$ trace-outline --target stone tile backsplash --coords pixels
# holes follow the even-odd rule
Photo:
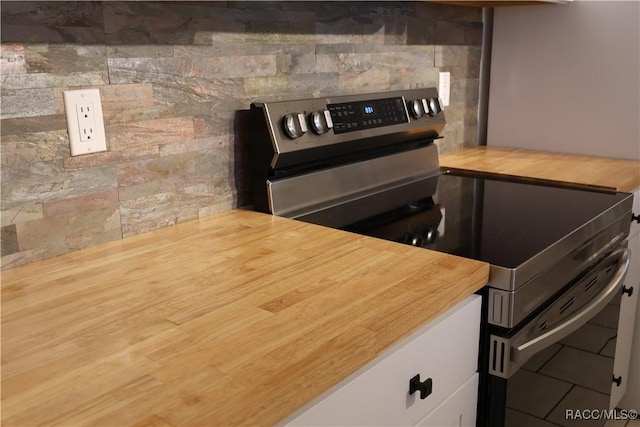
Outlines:
[[[437,86],[439,70],[452,72],[452,104],[446,111],[448,123],[440,146],[441,152],[476,143],[478,87],[482,26],[481,9],[419,2],[3,2],[1,10],[1,242],[2,268],[8,268],[250,204],[247,151],[238,138],[237,110],[246,110],[253,100],[291,99],[430,86]],[[104,111],[108,152],[70,157],[62,97],[66,89],[99,87]]]

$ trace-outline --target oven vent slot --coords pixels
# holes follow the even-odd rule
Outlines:
[[[569,308],[572,306],[575,301],[575,297],[576,296],[572,297],[560,307],[559,311],[561,315]]]
[[[538,326],[539,330],[542,331],[546,330],[549,324],[548,320],[546,320]]]
[[[598,281],[598,276],[595,277],[585,285],[585,292],[592,288]]]
[[[509,363],[509,358],[508,360],[509,353],[508,340],[491,335],[490,340],[489,373],[498,377],[507,378],[507,367]]]

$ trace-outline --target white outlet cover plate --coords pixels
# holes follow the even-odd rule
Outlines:
[[[449,106],[450,100],[450,72],[440,72],[439,75],[439,91],[438,89],[440,99],[443,107]]]
[[[81,90],[72,90],[63,92],[64,105],[70,144],[71,155],[74,156],[107,151],[103,114],[99,89],[83,89]]]

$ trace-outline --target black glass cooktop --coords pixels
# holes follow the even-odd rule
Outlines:
[[[440,251],[487,262],[500,267],[515,268],[584,225],[597,216],[629,197],[626,193],[604,192],[483,178],[444,174],[297,218],[304,221]]]

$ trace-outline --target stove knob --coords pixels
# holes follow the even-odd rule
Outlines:
[[[295,139],[303,135],[307,130],[306,122],[303,114],[292,113],[284,116],[283,121],[283,127],[285,132],[290,138]]]
[[[425,242],[429,244],[433,243],[437,240],[438,234],[437,230],[434,230],[434,229],[430,227],[426,230],[425,235]]]
[[[310,118],[311,127],[315,133],[319,135],[323,134],[333,127],[333,125],[330,114],[328,110],[317,110],[311,113]]]
[[[424,115],[425,111],[422,104],[422,100],[418,99],[413,99],[415,100],[409,101],[408,107],[411,114],[415,119],[419,119],[420,118]]]
[[[428,112],[429,116],[435,116],[442,111],[441,104],[438,98],[437,97],[433,97],[428,99]]]
[[[409,244],[413,246],[420,247],[422,246],[422,240],[423,242],[422,236],[421,236],[417,234],[411,233],[405,237],[405,243]]]

